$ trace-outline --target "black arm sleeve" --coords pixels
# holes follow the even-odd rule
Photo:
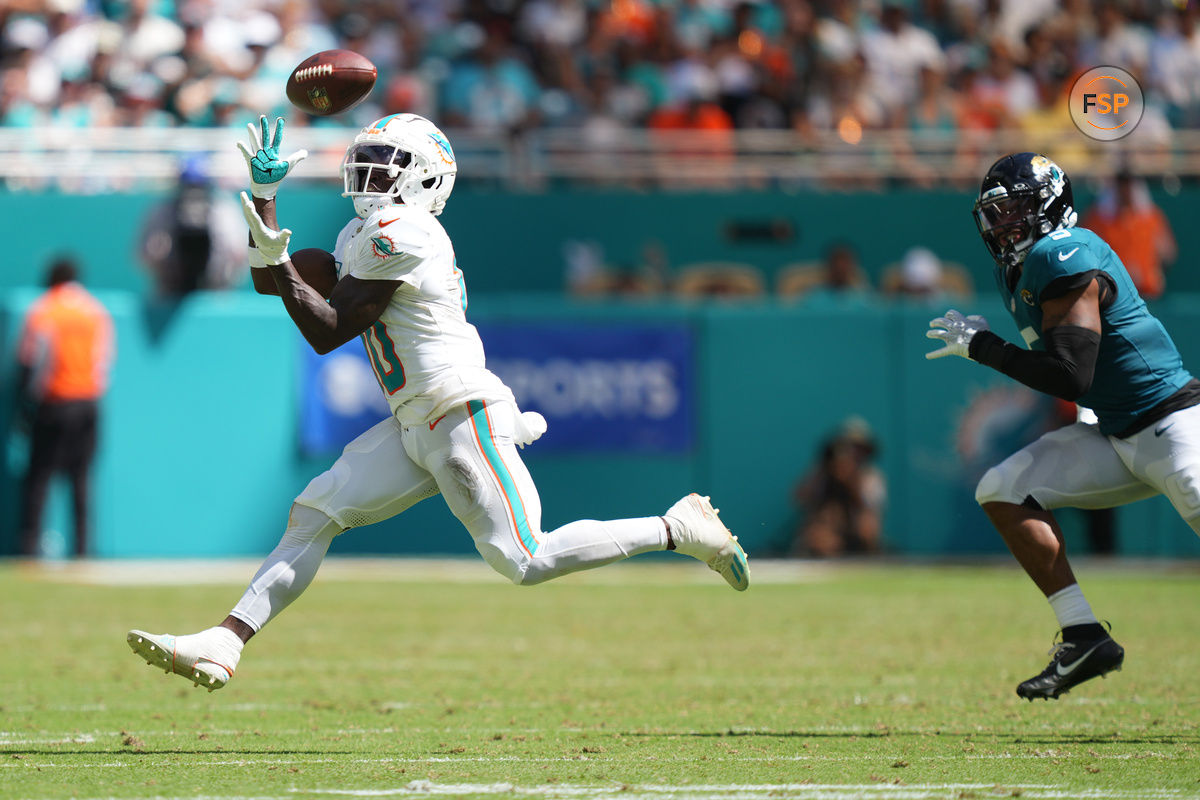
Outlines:
[[[1038,391],[1069,401],[1075,401],[1090,389],[1093,379],[1101,338],[1097,332],[1077,326],[1063,325],[1048,329],[1043,334],[1046,347],[1045,351],[1025,350],[1015,346],[990,331],[981,331],[972,338],[968,350],[970,358],[995,369]]]

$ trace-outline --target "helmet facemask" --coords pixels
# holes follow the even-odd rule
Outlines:
[[[399,176],[412,160],[411,154],[391,145],[357,142],[348,149],[343,165],[344,196],[352,197],[358,214],[364,217],[381,207],[391,204],[400,194]]]
[[[1016,267],[1023,263],[1026,253],[1036,240],[1049,230],[1049,224],[1042,212],[1040,199],[1032,192],[1010,194],[1004,192],[996,196],[981,199],[976,202],[974,212],[975,220],[982,238],[993,258],[1007,267]]]

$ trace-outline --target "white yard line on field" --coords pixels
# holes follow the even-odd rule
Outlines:
[[[21,734],[13,732],[0,732],[0,746],[27,745],[62,744],[72,743],[77,744],[89,744],[97,741],[92,734],[79,733],[60,736],[25,738],[21,738]]]

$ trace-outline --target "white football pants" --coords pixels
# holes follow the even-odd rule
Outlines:
[[[1200,534],[1200,405],[1178,411],[1126,439],[1101,435],[1097,426],[1080,422],[1049,432],[988,471],[979,482],[975,498],[981,503],[996,501],[1020,504],[1030,495],[1044,509],[1067,507],[1094,509],[1123,505],[1159,494],[1165,495],[1192,529]]]
[[[470,401],[426,425],[403,427],[391,416],[353,440],[330,469],[314,479],[295,501],[284,537],[262,566],[232,614],[258,630],[301,593],[312,580],[334,537],[344,530],[385,520],[440,492],[454,515],[464,524],[484,559],[498,572],[518,585],[533,585],[574,571],[592,568],[644,552],[666,549],[666,528],[661,516],[608,521],[576,520],[551,532],[542,532],[540,497],[513,441],[519,410],[510,402]]]

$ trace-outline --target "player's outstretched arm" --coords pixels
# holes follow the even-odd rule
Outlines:
[[[289,263],[271,268],[285,306],[297,327],[308,342],[319,355],[329,352],[361,334],[377,321],[400,285],[401,281],[362,280],[349,275],[338,281],[327,302],[301,279]]]
[[[303,279],[292,262],[287,249],[292,232],[285,228],[278,230],[269,227],[259,214],[254,202],[243,192],[241,198],[243,212],[258,250],[267,266],[260,269],[270,273],[286,309],[298,328],[315,351],[323,355],[362,333],[379,318],[402,281],[362,280],[348,276],[336,282],[329,294],[328,303],[322,294]]]
[[[261,115],[257,126],[253,123],[247,124],[248,143],[237,142],[238,149],[246,163],[250,179],[251,191],[259,214],[269,228],[279,230],[275,214],[275,197],[282,180],[308,155],[306,150],[299,150],[286,157],[279,156],[285,125],[283,118],[276,118],[273,131],[269,130],[267,118]],[[256,291],[261,294],[278,294],[273,278],[261,268],[267,265],[251,234],[248,261],[251,267],[252,282]]]
[[[290,254],[290,261],[300,278],[327,300],[338,281],[336,264],[332,254],[319,248],[307,248]],[[254,246],[250,254],[251,274],[253,285],[257,293],[264,295],[280,296],[279,287],[271,271]]]
[[[1069,401],[1075,401],[1091,388],[1101,340],[1100,283],[1094,278],[1088,284],[1042,303],[1043,316],[1041,336],[1045,350],[1026,350],[1015,346],[990,331],[979,331],[968,344],[968,357],[993,368],[1038,391]]]
[[[318,248],[306,248],[290,255],[290,261],[302,280],[317,291],[322,297],[329,298],[338,280],[336,263],[332,254]],[[252,283],[256,292],[263,295],[280,296],[279,288],[270,270],[251,233],[249,237],[248,261],[251,268]],[[278,229],[274,200],[266,200],[255,198],[252,203],[266,226]]]

